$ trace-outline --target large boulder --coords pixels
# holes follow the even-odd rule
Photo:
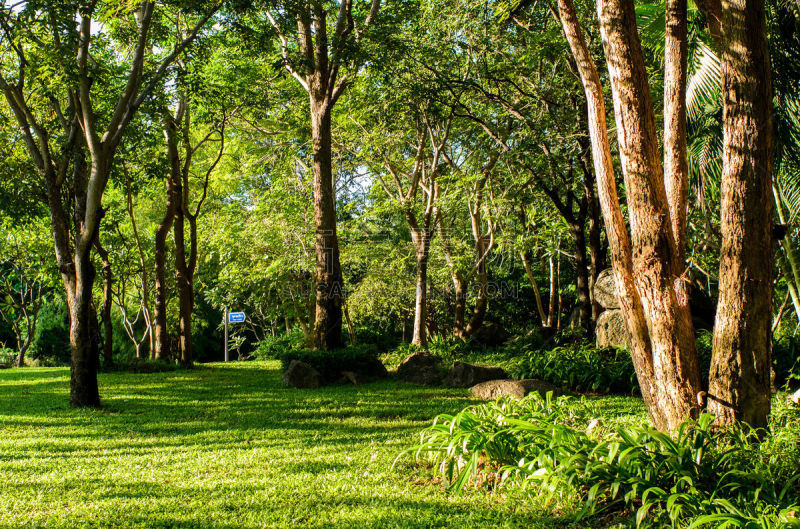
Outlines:
[[[789,400],[793,403],[797,405],[800,405],[800,389],[796,390],[791,396],[790,394]]]
[[[593,289],[593,293],[594,301],[599,304],[605,309],[619,309],[620,305],[617,293],[615,279],[611,268],[601,271],[596,280]]]
[[[379,358],[376,357],[369,360],[364,367],[361,374],[370,377],[381,378],[385,378],[388,376],[388,372],[385,366]]]
[[[615,310],[607,310],[600,314],[597,320],[595,329],[596,345],[598,348],[611,347],[628,347],[630,343],[630,335],[624,321],[623,315],[621,310],[613,309]]]
[[[485,322],[471,334],[472,339],[483,345],[492,346],[498,346],[505,342],[509,337],[509,335],[505,329],[499,324],[492,322]]]
[[[507,373],[499,367],[476,365],[455,361],[449,370],[445,380],[445,385],[452,387],[470,387],[485,381],[508,378]]]
[[[411,383],[423,385],[437,385],[441,384],[441,360],[437,357],[427,352],[417,352],[406,357],[397,368],[397,375],[400,380]]]
[[[284,374],[283,381],[288,386],[296,388],[319,388],[323,383],[323,379],[320,373],[312,366],[306,363],[296,360],[292,360],[288,368]]]
[[[521,398],[534,391],[545,397],[548,392],[552,392],[557,396],[563,393],[561,389],[547,382],[536,379],[525,379],[521,380],[497,380],[487,381],[476,385],[471,388],[471,392],[475,397],[486,400],[492,400],[504,396],[512,396],[517,398]]]

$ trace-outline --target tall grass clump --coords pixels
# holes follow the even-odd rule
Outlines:
[[[592,409],[583,401],[568,397],[552,398],[533,393],[522,400],[504,399],[466,409],[454,415],[441,415],[422,434],[420,444],[403,452],[431,462],[453,492],[485,483],[532,492],[547,505],[555,505],[554,499],[574,494],[580,507],[571,515],[577,521],[603,512],[632,513],[630,524],[639,527],[718,527],[773,528],[800,527],[800,491],[796,466],[800,456],[800,411],[779,402],[768,431],[755,431],[743,425],[725,429],[712,427],[713,416],[704,413],[697,421],[686,421],[672,436],[644,426],[605,428],[592,419]]]

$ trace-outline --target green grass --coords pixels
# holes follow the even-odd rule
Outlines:
[[[360,386],[334,386],[312,391],[283,388],[277,361],[206,365],[193,370],[149,374],[101,373],[102,411],[69,409],[67,368],[31,368],[0,371],[0,528],[37,527],[248,528],[263,527],[368,528],[401,527],[561,527],[564,523],[536,505],[535,497],[524,498],[486,492],[452,495],[409,462],[390,467],[400,451],[418,440],[418,433],[439,413],[455,413],[471,403],[467,391],[417,387],[389,381]],[[635,399],[616,397],[596,400],[601,413],[616,420],[642,420],[643,406]]]

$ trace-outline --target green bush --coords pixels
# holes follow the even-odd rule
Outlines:
[[[341,378],[341,371],[350,371],[368,376],[380,376],[384,373],[380,363],[378,348],[368,344],[347,347],[330,351],[306,349],[289,349],[275,355],[281,362],[284,372],[293,360],[304,362],[314,367],[322,376],[326,382],[334,382]]]
[[[304,336],[300,328],[295,327],[288,332],[268,337],[258,343],[253,353],[254,357],[260,359],[272,359],[279,358],[288,351],[294,351],[299,350],[305,347]]]
[[[578,391],[608,393],[631,393],[637,390],[637,379],[629,353],[621,349],[598,349],[586,341],[564,346],[560,346],[550,349],[536,349],[517,355],[510,363],[508,370],[511,375],[517,378],[536,378]]]
[[[505,399],[465,409],[457,415],[440,415],[422,435],[421,444],[404,452],[432,460],[451,490],[461,490],[469,483],[480,483],[482,474],[498,475],[502,486],[534,487],[538,495],[549,495],[548,500],[565,493],[578,494],[584,506],[575,515],[579,520],[603,511],[624,509],[635,513],[635,526],[784,528],[800,526],[796,513],[800,511],[797,467],[800,411],[779,404],[768,432],[754,432],[745,426],[712,429],[713,416],[705,414],[696,422],[685,422],[672,437],[647,427],[619,428],[609,433],[587,427],[588,409],[582,402],[565,396],[556,400],[533,393],[524,399]]]
[[[0,346],[0,365],[9,366],[13,364],[16,360],[17,355],[17,351],[13,349],[6,347]]]
[[[28,357],[37,361],[39,365],[49,366],[68,365],[70,361],[71,350],[69,340],[69,317],[66,304],[58,301],[44,304],[41,309],[37,326]]]

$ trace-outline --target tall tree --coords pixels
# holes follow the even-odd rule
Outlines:
[[[723,154],[721,216],[722,247],[720,260],[719,297],[715,326],[709,388],[709,410],[723,423],[741,420],[757,427],[766,426],[770,408],[771,341],[774,247],[772,231],[773,217],[772,177],[773,123],[771,71],[766,31],[765,5],[763,0],[727,0],[721,3],[721,35],[720,40],[723,107]]]
[[[97,380],[98,344],[92,333],[96,315],[93,310],[92,293],[95,271],[90,257],[103,211],[100,203],[111,172],[115,155],[127,126],[172,62],[188,46],[219,6],[211,7],[189,33],[155,67],[150,76],[145,76],[145,60],[152,50],[151,27],[156,5],[147,0],[132,10],[123,10],[135,36],[129,60],[118,68],[124,80],[121,89],[116,88],[103,66],[96,61],[93,52],[100,54],[107,41],[93,27],[96,15],[101,12],[97,3],[69,2],[54,4],[47,2],[26,2],[22,9],[4,11],[0,14],[5,38],[3,43],[17,59],[17,80],[10,81],[0,74],[0,88],[18,123],[23,140],[43,180],[44,198],[49,210],[58,264],[65,290],[70,317],[71,370],[70,401],[73,406],[100,406]],[[56,78],[47,76],[51,69],[39,69],[27,59],[30,53],[52,57]],[[66,186],[71,189],[72,201],[66,205],[62,199]],[[71,174],[70,185],[64,185]]]
[[[700,377],[688,302],[680,297],[685,291],[681,284],[684,265],[673,234],[670,208],[668,203],[644,58],[638,36],[633,2],[628,0],[610,0],[598,2],[597,9],[612,90],[619,145],[631,227],[630,239],[617,196],[610,145],[606,126],[605,103],[599,74],[591,57],[571,0],[559,0],[558,6],[559,17],[582,81],[587,101],[588,122],[598,190],[611,252],[611,258],[625,321],[632,336],[631,351],[639,382],[652,419],[658,428],[666,430],[674,428],[694,412],[700,387]],[[676,210],[683,211],[683,205],[676,205]]]
[[[353,64],[350,72],[341,73],[348,65],[348,51],[366,28],[370,26],[378,14],[381,0],[372,0],[362,26],[356,27],[352,0],[334,2],[331,11],[336,12],[334,25],[329,29],[328,11],[321,1],[303,1],[285,5],[279,13],[273,14],[268,11],[267,15],[280,39],[285,67],[309,95],[313,151],[314,201],[316,236],[316,301],[314,335],[314,346],[321,349],[334,349],[343,346],[342,327],[342,303],[343,287],[337,234],[335,184],[332,169],[332,148],[331,121],[333,107],[358,69]],[[291,24],[294,30],[293,36],[286,28]]]

